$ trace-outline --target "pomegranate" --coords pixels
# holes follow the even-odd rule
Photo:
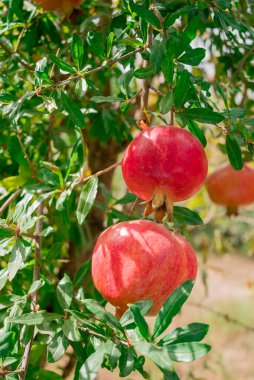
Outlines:
[[[197,270],[197,263],[195,254],[189,242],[179,233],[175,234],[169,231],[165,226],[146,220],[136,220],[134,221],[122,222],[107,229],[100,235],[93,252],[92,261],[92,275],[95,286],[104,297],[107,300],[116,307],[116,315],[119,319],[127,308],[127,304],[149,299],[153,301],[153,304],[149,314],[153,315],[157,313],[167,298],[176,288],[189,279],[195,279]]]
[[[122,169],[123,177],[129,190],[141,198],[147,201],[147,206],[144,215],[148,215],[154,211],[156,220],[161,221],[167,211],[169,219],[172,220],[173,202],[182,201],[189,198],[199,190],[205,180],[207,175],[208,165],[206,154],[200,142],[190,132],[179,127],[171,126],[156,126],[144,130],[130,143],[125,152],[122,163]]]
[[[213,172],[208,178],[206,184],[207,189],[210,197],[213,202],[217,204],[227,206],[227,215],[238,215],[238,206],[254,203],[254,168],[246,164],[244,166],[241,170],[236,170],[229,164],[225,164]]]
[[[61,11],[66,14],[71,13],[72,10],[78,8],[79,8],[80,4],[85,0],[34,0],[35,3],[41,5],[45,10],[54,11],[52,10]]]

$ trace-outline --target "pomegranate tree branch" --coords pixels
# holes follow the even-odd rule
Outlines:
[[[13,201],[21,194],[22,190],[23,189],[19,189],[13,193],[4,203],[1,207],[0,210],[0,216],[10,204]]]
[[[93,177],[97,176],[98,177],[112,170],[118,166],[121,165],[121,161],[116,163],[115,163],[108,167],[104,169],[97,172],[96,173],[84,178],[80,178],[78,182],[74,182],[73,186],[71,187],[74,187],[78,185],[82,184],[86,182]]]
[[[148,110],[149,91],[151,82],[151,78],[148,78],[143,81],[142,86],[142,91],[140,101],[140,118],[145,124],[149,124],[149,121],[146,112],[147,108]],[[150,48],[152,44],[153,40],[153,29],[151,25],[149,25],[147,46]],[[144,60],[143,63],[143,68],[145,68],[149,66],[150,62],[149,60]]]
[[[35,234],[39,237],[35,242],[35,256],[33,276],[33,282],[39,280],[40,276],[40,270],[41,248],[41,234],[43,226],[43,219],[39,219],[36,224]],[[34,331],[32,336],[25,348],[21,364],[21,371],[20,380],[25,380],[28,367],[30,355],[33,343],[34,337]],[[36,312],[37,308],[38,298],[38,291],[36,291],[31,294],[31,310]],[[43,215],[43,210],[44,206],[43,201],[39,207],[37,213],[38,217]]]
[[[246,324],[236,319],[231,317],[226,313],[224,313],[214,309],[211,307],[207,305],[205,305],[201,303],[193,302],[189,302],[189,305],[199,308],[200,308],[213,314],[231,323],[239,326],[250,332],[254,332],[254,327],[246,325]]]
[[[146,46],[142,46],[133,51],[126,54],[118,58],[108,60],[107,62],[96,68],[94,68],[82,74],[76,75],[60,82],[55,84],[57,87],[62,86],[63,86],[73,80],[78,79],[81,77],[85,77],[96,72],[103,70],[108,67],[110,67],[114,65],[114,64],[132,56],[142,51],[146,48]]]

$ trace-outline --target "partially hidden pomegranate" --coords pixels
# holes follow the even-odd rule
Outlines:
[[[160,222],[167,211],[170,221],[172,218],[173,202],[182,201],[189,198],[199,190],[207,176],[208,164],[206,155],[201,143],[190,132],[179,127],[171,126],[155,126],[144,130],[130,143],[125,152],[122,162],[122,171],[125,182],[130,191],[147,202],[145,215],[148,215],[154,211],[156,220]]]
[[[217,204],[227,206],[227,215],[238,215],[238,206],[242,206],[254,203],[254,169],[249,165],[245,164],[241,170],[236,170],[229,164],[225,164],[220,167],[207,177],[206,185],[209,195],[212,201]]]
[[[152,300],[153,304],[149,314],[153,315],[157,313],[169,295],[179,286],[184,282],[190,279],[195,279],[197,270],[197,263],[195,254],[189,242],[179,233],[174,234],[168,230],[165,226],[146,220],[136,220],[134,221],[122,222],[107,229],[100,235],[93,252],[92,261],[92,275],[95,286],[104,297],[107,300],[116,307],[116,315],[119,319],[127,308],[127,304],[136,302],[142,300]]]
[[[38,4],[46,10],[53,11],[53,10],[60,11],[66,14],[70,13],[73,9],[77,9],[84,0],[34,0],[35,3]]]

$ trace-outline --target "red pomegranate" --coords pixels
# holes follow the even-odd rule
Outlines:
[[[229,164],[225,164],[213,172],[208,178],[206,182],[206,186],[210,197],[213,202],[217,204],[226,206],[228,215],[238,215],[238,206],[242,206],[254,203],[254,168],[246,164],[244,166],[241,170],[236,170]]]
[[[189,279],[195,279],[197,270],[197,263],[195,254],[189,242],[179,233],[175,234],[169,231],[165,226],[146,220],[137,220],[133,221],[123,222],[108,228],[99,237],[93,252],[92,261],[92,275],[95,286],[104,297],[107,300],[116,307],[116,316],[120,317],[127,308],[127,304],[149,299],[154,302],[150,311],[150,315],[156,314],[159,310],[166,299],[176,288]]]
[[[156,126],[144,130],[130,143],[125,152],[122,163],[122,171],[125,182],[130,191],[148,202],[145,216],[155,210],[155,217],[159,222],[161,218],[160,213],[167,209],[169,219],[172,219],[172,206],[173,202],[182,201],[189,198],[199,190],[205,180],[207,175],[208,165],[206,154],[200,142],[190,132],[179,127],[171,126]]]
[[[35,3],[41,5],[45,10],[54,11],[52,10],[61,11],[66,14],[70,13],[73,9],[79,8],[80,4],[85,0],[34,0]]]

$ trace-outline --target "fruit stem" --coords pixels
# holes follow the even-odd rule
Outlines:
[[[226,215],[229,216],[233,216],[231,215],[237,216],[239,214],[238,210],[238,206],[236,205],[229,205],[231,206],[227,206],[227,208]]]
[[[168,218],[171,223],[173,220],[173,201],[171,197],[167,195],[165,200],[167,212]]]

